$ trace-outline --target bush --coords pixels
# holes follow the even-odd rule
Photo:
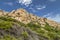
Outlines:
[[[7,29],[12,27],[12,23],[8,21],[0,20],[0,28],[3,29]]]

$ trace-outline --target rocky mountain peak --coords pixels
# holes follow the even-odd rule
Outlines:
[[[30,13],[25,10],[26,9],[21,8],[20,9],[14,10],[10,12],[8,12],[8,15],[7,12],[5,12],[1,10],[0,13],[1,17],[2,15],[6,15],[10,17],[19,21],[25,24],[27,24],[34,21],[37,22],[39,22],[41,25],[42,26],[44,27],[46,23],[46,22],[50,25],[55,27],[59,26],[60,28],[60,24],[57,23],[57,22],[50,20],[46,18],[42,18]]]
[[[10,12],[7,12],[0,10],[0,40],[60,40],[60,24],[57,23],[57,22],[47,19],[48,18],[39,17],[26,11],[25,9],[16,9],[18,10],[14,10]]]

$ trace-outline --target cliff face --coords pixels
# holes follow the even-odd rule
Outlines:
[[[0,40],[60,40],[60,24],[57,23],[57,22],[50,20],[46,18],[42,18],[27,12],[25,9],[16,9],[18,10],[14,10],[11,12],[7,12],[0,10]]]
[[[26,24],[30,23],[32,21],[36,21],[40,23],[42,27],[43,26],[44,27],[46,23],[44,22],[46,22],[50,25],[56,27],[60,27],[60,23],[59,25],[57,22],[50,20],[46,18],[42,18],[30,13],[29,13],[24,9],[18,9],[16,10],[12,10],[14,11],[7,13],[9,12],[5,12],[1,10],[0,9],[0,14],[1,16],[6,15],[10,16],[10,17],[19,21]]]

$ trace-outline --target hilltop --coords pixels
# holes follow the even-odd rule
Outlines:
[[[45,26],[46,22],[45,24],[46,21],[49,25],[57,27],[58,26],[59,28],[60,25],[60,24],[59,24],[56,22],[52,20],[46,19],[48,18],[39,17],[33,14],[26,11],[25,9],[21,8],[20,9],[14,10],[11,12],[7,12],[0,10],[0,16],[6,16],[6,15],[14,19],[16,19],[16,20],[26,24],[30,23],[31,21],[35,21],[39,22],[42,26]]]
[[[21,9],[14,10],[11,12],[6,12],[2,10],[0,10],[0,40],[60,40],[60,24],[59,24],[56,22],[52,20],[50,20],[46,18],[39,17],[26,11],[26,10],[21,8]]]

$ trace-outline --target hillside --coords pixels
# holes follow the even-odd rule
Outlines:
[[[49,20],[46,18],[42,18],[27,12],[25,9],[16,9],[18,10],[14,10],[11,12],[7,12],[0,10],[0,40],[60,40],[60,27],[59,29],[60,25],[60,24],[57,23],[57,22],[50,20]]]

